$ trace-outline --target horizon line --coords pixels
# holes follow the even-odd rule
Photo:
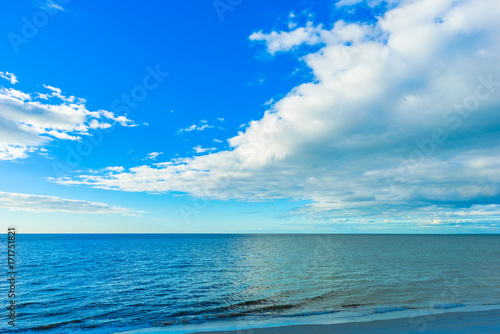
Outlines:
[[[149,233],[133,232],[22,232],[16,231],[16,234],[23,235],[33,234],[34,235],[500,235],[500,233],[344,233],[340,232],[338,233],[301,233],[279,232],[153,232]],[[8,235],[5,232],[1,234]]]

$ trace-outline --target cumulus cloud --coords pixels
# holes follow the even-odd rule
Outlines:
[[[179,159],[160,166],[138,166],[119,173],[87,174],[57,179],[60,184],[83,184],[99,188],[129,191],[185,192],[194,196],[221,199],[264,200],[284,198],[311,202],[289,213],[309,218],[335,221],[347,219],[363,224],[370,219],[409,220],[440,221],[476,219],[480,212],[488,212],[487,219],[498,221],[498,204],[500,197],[500,78],[500,3],[482,0],[443,1],[421,0],[404,3],[387,12],[372,25],[337,22],[328,27],[311,23],[286,31],[256,32],[249,36],[251,40],[264,44],[270,54],[290,51],[303,46],[308,53],[300,59],[314,76],[313,80],[295,87],[283,98],[273,103],[262,119],[250,122],[246,129],[227,141],[232,149],[211,154]],[[307,49],[311,45],[317,45],[315,50]]]
[[[73,200],[56,197],[14,193],[0,192],[0,208],[6,208],[15,211],[17,210],[35,212],[62,212],[86,214],[117,214],[125,216],[138,216],[138,214],[146,212],[113,206],[102,203],[91,202],[79,200]]]
[[[43,85],[47,92],[41,93],[29,93],[11,88],[0,87],[0,160],[14,160],[28,157],[28,153],[33,152],[40,147],[55,140],[64,140],[79,141],[84,136],[90,135],[89,130],[110,128],[114,122],[126,127],[135,126],[134,122],[123,115],[116,115],[112,112],[104,110],[91,111],[87,109],[85,100],[77,97],[64,95],[61,89],[48,85]],[[12,84],[17,82],[15,75],[8,72],[0,72],[2,77],[8,76]]]

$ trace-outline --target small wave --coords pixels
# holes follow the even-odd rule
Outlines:
[[[158,322],[157,325],[168,326],[184,324],[193,323],[202,322],[203,319],[201,318],[197,319],[183,319],[164,321]]]
[[[458,304],[439,304],[434,306],[435,309],[440,309],[445,310],[454,308],[463,307],[467,305],[460,303]]]
[[[251,306],[259,305],[265,302],[265,299],[257,300],[243,302],[231,305],[227,307],[221,307],[210,311],[215,313],[200,315],[203,311],[194,312],[184,311],[172,315],[176,320],[167,320],[157,323],[163,326],[167,326],[191,323],[191,324],[200,323],[211,320],[236,318],[251,314],[260,314],[270,312],[278,312],[294,308],[298,305],[292,304],[279,304],[267,305],[260,307],[249,309],[244,309],[238,312],[224,313],[216,313],[213,311],[225,311],[244,306],[253,305]],[[289,315],[292,317],[306,315],[308,314]],[[183,319],[178,318],[184,316],[188,317]],[[321,312],[324,313],[334,313],[332,312]]]
[[[340,311],[318,311],[316,312],[308,312],[298,313],[287,315],[282,315],[282,317],[287,317],[285,318],[291,317],[289,318],[300,317],[312,316],[321,315],[338,313]]]
[[[76,320],[66,321],[64,322],[54,323],[46,325],[39,326],[32,328],[33,330],[40,331],[48,330],[54,328],[70,324],[79,323],[80,323],[83,321],[78,319]]]
[[[356,308],[362,306],[366,306],[370,304],[344,304],[340,306],[343,308]]]
[[[375,313],[380,314],[394,312],[404,311],[408,309],[407,307],[386,307],[384,308],[379,308],[375,309]]]
[[[282,311],[297,307],[299,305],[295,304],[274,304],[272,305],[265,306],[258,308],[246,310],[237,313],[233,313],[232,312],[231,317],[256,313],[263,313],[277,311]]]
[[[233,304],[211,308],[210,307],[215,303],[205,303],[205,309],[197,311],[187,310],[181,311],[176,313],[172,315],[173,317],[188,316],[204,314],[209,313],[215,313],[234,310],[240,308],[248,307],[251,306],[255,306],[268,303],[268,304],[272,302],[267,299],[263,298],[263,299],[252,300],[239,302]]]
[[[270,302],[271,301],[265,298],[263,298],[261,299],[245,301],[237,303],[224,307],[221,308],[226,309],[233,309],[239,307],[250,306],[259,305]]]

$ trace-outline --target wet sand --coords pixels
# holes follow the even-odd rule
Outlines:
[[[427,315],[409,318],[403,318],[388,320],[379,320],[364,322],[353,322],[349,323],[325,325],[296,325],[227,331],[198,332],[197,334],[288,334],[398,334],[422,333],[443,334],[474,334],[478,333],[493,334],[500,334],[500,310],[488,310],[490,311],[466,312],[455,312]]]

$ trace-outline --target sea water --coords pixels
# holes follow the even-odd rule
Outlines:
[[[199,329],[205,330],[301,323],[333,323],[380,316],[393,317],[440,312],[500,304],[500,235],[298,235],[161,234],[153,235],[127,234],[36,235],[22,234],[17,236],[16,328],[17,332],[70,333],[115,333],[123,331],[144,332],[168,331],[181,333]],[[0,331],[12,329],[7,323],[7,310],[5,306]],[[0,289],[4,295],[8,290],[7,281],[2,279]],[[1,252],[6,254],[6,242],[1,244]]]

